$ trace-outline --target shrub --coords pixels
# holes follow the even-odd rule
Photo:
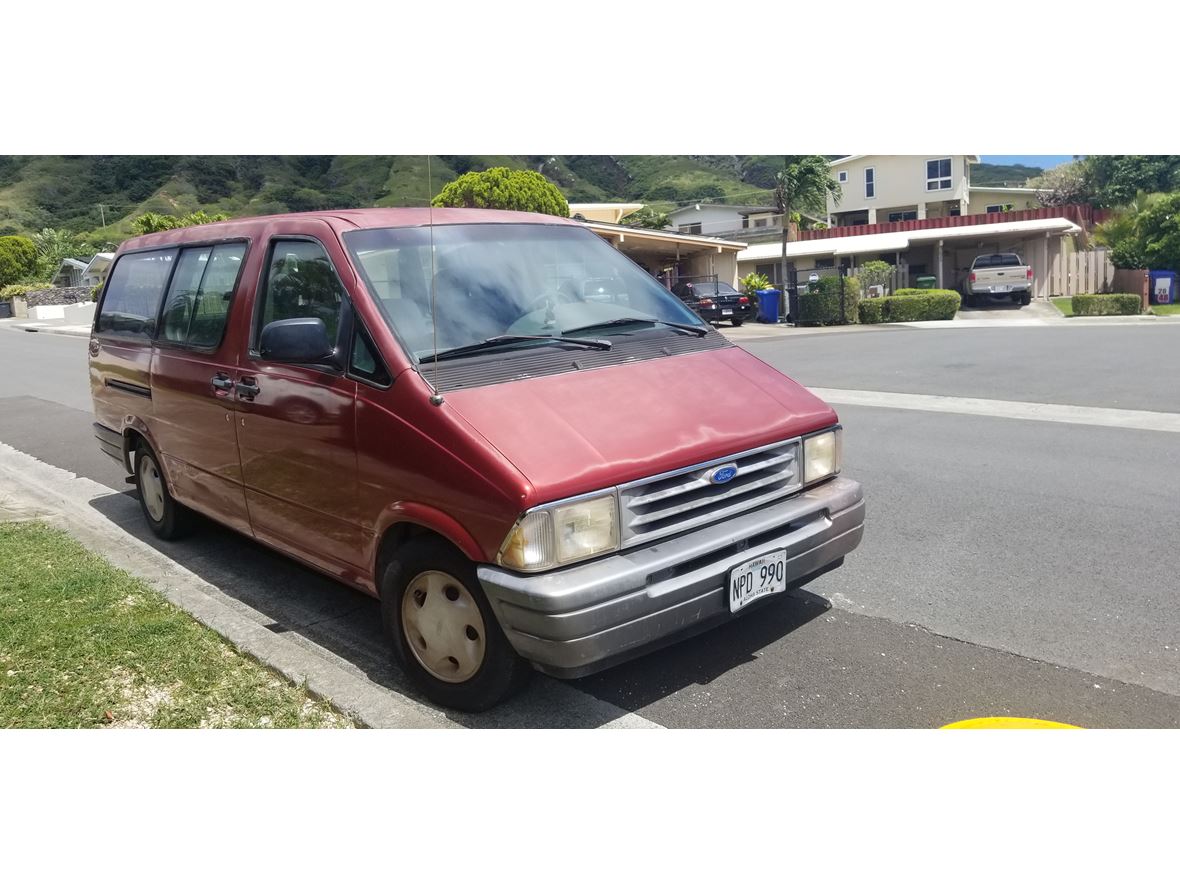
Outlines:
[[[0,300],[8,300],[17,296],[23,296],[30,292],[53,288],[52,283],[47,282],[41,283],[11,284],[0,288]]]
[[[15,283],[32,275],[36,271],[37,255],[35,245],[31,239],[21,236],[0,236],[0,287]]]
[[[918,290],[917,294],[897,295],[865,300],[860,303],[858,309],[860,322],[867,324],[953,319],[960,305],[960,295],[950,290]]]
[[[748,295],[754,295],[758,290],[767,289],[771,287],[771,281],[766,275],[754,272],[743,277],[740,281],[741,291]]]
[[[879,260],[865,262],[858,270],[861,282],[867,289],[876,286],[887,287],[892,279],[893,267],[886,262]]]
[[[1071,303],[1073,315],[1079,316],[1138,315],[1141,311],[1141,296],[1132,294],[1084,294],[1072,296]]]
[[[807,292],[799,296],[799,321],[803,323],[823,325],[841,325],[841,277],[824,277],[817,282],[809,284]],[[859,282],[855,277],[843,278],[844,290],[844,324],[858,323]]]

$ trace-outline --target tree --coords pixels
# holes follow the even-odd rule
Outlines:
[[[1180,270],[1180,193],[1150,195],[1140,192],[1131,203],[1119,211],[1113,218],[1097,227],[1095,235],[1098,242],[1110,248],[1112,264],[1120,268],[1145,268],[1155,270]]]
[[[1087,157],[1082,162],[1091,186],[1091,197],[1094,204],[1101,207],[1121,206],[1131,202],[1139,192],[1167,192],[1180,189],[1180,156],[1170,155],[1096,155]]]
[[[645,207],[626,216],[622,222],[625,226],[639,228],[658,230],[668,228],[671,224],[668,214],[655,211],[649,207]]]
[[[37,267],[37,252],[33,241],[24,236],[0,236],[0,287],[23,281],[30,278],[35,272]]]
[[[776,208],[782,217],[781,283],[785,290],[788,278],[787,246],[790,239],[790,228],[789,219],[798,212],[826,213],[828,195],[838,204],[843,190],[832,176],[827,159],[819,155],[784,157],[784,168],[775,175],[774,200]]]
[[[64,259],[88,257],[95,251],[89,246],[79,241],[78,236],[64,229],[45,228],[31,237],[37,253],[37,273],[41,278],[51,279]]]
[[[1059,206],[1091,202],[1093,191],[1090,169],[1085,161],[1076,160],[1050,169],[1028,182],[1029,186],[1037,189],[1037,198],[1042,206]]]
[[[441,207],[487,208],[534,212],[564,217],[569,217],[568,203],[559,189],[539,173],[529,170],[514,170],[503,167],[495,167],[479,172],[469,172],[446,185],[431,204]]]
[[[857,269],[858,276],[866,291],[872,286],[887,286],[892,279],[893,267],[883,260],[873,260],[865,263]]]

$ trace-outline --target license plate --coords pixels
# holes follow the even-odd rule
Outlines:
[[[999,285],[995,286],[993,291],[999,293],[1009,293],[1011,290],[1011,286],[1007,285]]]
[[[722,309],[722,315],[724,316],[731,315],[733,314],[733,310],[731,309]]]
[[[732,613],[763,597],[786,590],[786,559],[784,550],[778,550],[749,561],[732,569],[729,578],[729,606]]]

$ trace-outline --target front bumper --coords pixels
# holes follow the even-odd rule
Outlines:
[[[581,677],[664,643],[734,617],[727,606],[727,576],[732,568],[772,550],[786,550],[789,586],[796,586],[840,564],[844,556],[859,545],[863,532],[864,506],[861,485],[853,480],[838,477],[795,496],[731,519],[638,549],[625,550],[602,559],[539,575],[525,575],[490,566],[478,567],[478,577],[514,650],[545,672],[565,678]]]

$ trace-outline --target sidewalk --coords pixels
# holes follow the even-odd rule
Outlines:
[[[68,324],[63,320],[30,320],[26,318],[7,318],[0,320],[0,328],[29,332],[43,332],[80,337],[89,337],[91,330],[90,325],[74,325]]]

